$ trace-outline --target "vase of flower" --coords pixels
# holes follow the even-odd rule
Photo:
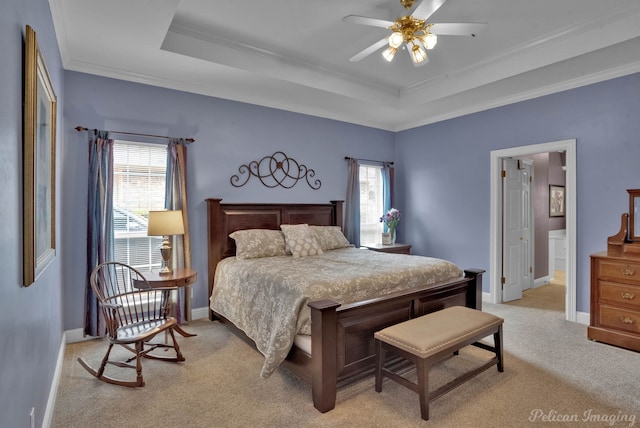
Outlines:
[[[380,218],[380,222],[384,222],[386,231],[382,235],[382,241],[383,245],[388,245],[395,244],[396,240],[396,229],[400,219],[400,211],[392,207],[385,215]]]
[[[396,240],[396,229],[394,228],[389,228],[388,231],[390,235],[390,244],[395,244]]]

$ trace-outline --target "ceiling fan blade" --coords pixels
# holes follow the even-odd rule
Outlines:
[[[480,34],[486,30],[489,24],[484,23],[433,23],[429,30],[432,33],[436,35],[470,36],[474,37]]]
[[[366,48],[349,59],[349,61],[354,62],[360,61],[362,59],[378,50],[384,46],[388,45],[388,38],[386,37]]]
[[[343,21],[357,24],[378,27],[384,28],[388,28],[394,24],[394,22],[375,18],[372,18],[354,15],[348,15],[343,18]]]
[[[426,20],[434,13],[444,4],[446,0],[422,0],[422,2],[416,6],[412,14],[413,17],[422,20]]]

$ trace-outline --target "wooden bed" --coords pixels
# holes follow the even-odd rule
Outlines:
[[[327,412],[335,407],[337,387],[373,373],[374,365],[373,333],[385,327],[450,306],[465,306],[481,310],[482,292],[482,269],[467,269],[463,278],[428,285],[412,290],[399,292],[360,302],[344,305],[334,301],[326,300],[311,302],[311,344],[313,356],[293,345],[284,365],[311,385],[314,405],[320,412]],[[235,242],[228,235],[236,230],[253,229],[279,229],[281,224],[337,225],[342,227],[343,201],[332,201],[328,204],[276,204],[222,203],[220,199],[207,199],[208,235],[208,288],[210,297],[214,286],[214,276],[217,264],[224,258],[235,255]],[[210,318],[229,322],[210,310]]]

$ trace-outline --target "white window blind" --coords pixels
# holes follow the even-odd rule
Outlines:
[[[164,210],[167,152],[166,145],[115,140],[114,145],[114,189],[113,196],[114,218],[114,253],[115,261],[122,262],[142,271],[161,266],[161,257],[159,249],[162,237],[147,237],[148,210]]]
[[[377,243],[381,243],[381,234],[383,231],[383,226],[380,222],[380,218],[383,214],[384,204],[383,199],[382,176],[382,170],[381,166],[367,165],[360,165],[359,170],[360,186],[360,240],[362,245]]]

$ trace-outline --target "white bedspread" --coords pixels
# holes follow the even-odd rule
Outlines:
[[[285,256],[238,260],[234,257],[226,258],[219,263],[215,272],[214,287],[210,299],[211,309],[232,322],[252,339],[266,359],[260,375],[266,379],[287,356],[296,334],[310,334],[310,310],[307,304],[314,300],[329,299],[345,304],[462,276],[462,270],[451,262],[434,258],[382,253],[362,249],[344,248],[329,251],[317,256],[296,258]]]

